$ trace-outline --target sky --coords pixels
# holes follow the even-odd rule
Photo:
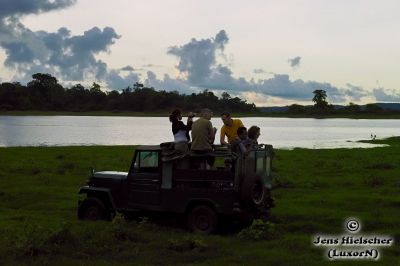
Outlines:
[[[32,74],[39,72],[53,74],[65,87],[80,83],[88,86],[94,82],[101,84],[102,88],[120,90],[139,82],[158,90],[177,91],[188,94],[208,89],[219,95],[226,90],[231,96],[238,96],[259,106],[272,106],[294,104],[311,104],[314,89],[324,89],[327,93],[329,102],[337,104],[383,102],[400,102],[400,0],[254,0],[250,1],[228,0],[211,1],[181,0],[112,0],[0,0],[0,82],[18,81],[24,84],[32,79]]]

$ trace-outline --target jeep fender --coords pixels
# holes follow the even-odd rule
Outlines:
[[[112,197],[110,189],[104,188],[98,188],[94,187],[84,186],[85,187],[81,187],[78,193],[79,194],[86,194],[88,198],[89,197],[94,197],[99,198],[103,202],[105,206],[113,212],[117,211],[116,210],[116,207]]]
[[[185,211],[187,213],[193,208],[197,206],[204,205],[210,207],[214,210],[217,211],[217,207],[215,203],[212,201],[208,199],[199,198],[197,199],[193,199],[191,200],[186,204]]]

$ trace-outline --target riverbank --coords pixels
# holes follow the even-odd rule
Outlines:
[[[110,111],[100,111],[78,112],[56,111],[0,111],[0,116],[115,116],[148,117],[167,117],[169,114],[169,112],[162,111],[156,112],[146,112]],[[298,114],[278,113],[265,113],[261,112],[259,113],[233,113],[232,116],[235,117],[270,117],[293,118],[311,118],[322,119],[337,118],[360,119],[400,119],[400,113],[394,113],[386,114],[388,113],[378,114],[339,114],[317,115]],[[219,117],[219,114],[215,113],[214,112],[214,116]]]
[[[400,172],[400,137],[383,140],[367,141],[391,146],[363,149],[311,150],[307,149],[277,150],[273,165],[275,184],[273,192],[277,205],[272,211],[271,222],[265,225],[255,225],[249,230],[239,233],[233,232],[210,236],[199,236],[190,234],[178,226],[161,225],[145,218],[138,222],[125,222],[120,216],[112,222],[78,222],[76,216],[77,192],[89,176],[90,169],[128,171],[134,146],[43,147],[29,148],[0,148],[0,230],[0,255],[3,264],[41,265],[45,264],[76,265],[155,265],[244,265],[332,265],[325,257],[325,249],[311,245],[313,237],[318,233],[328,235],[344,233],[343,224],[347,217],[357,217],[362,223],[362,233],[370,235],[376,234],[394,236],[398,242],[400,238],[400,183],[398,179]],[[382,249],[379,265],[397,265],[400,254],[399,242],[390,247]],[[345,261],[346,265],[376,265],[375,261]]]

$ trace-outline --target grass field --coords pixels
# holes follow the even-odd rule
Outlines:
[[[277,150],[273,168],[276,176],[273,194],[276,201],[270,223],[256,223],[244,231],[205,236],[192,235],[183,228],[157,224],[145,218],[138,222],[127,222],[118,216],[111,222],[77,222],[76,211],[79,187],[84,184],[92,167],[98,170],[114,170],[127,171],[135,147],[124,146],[0,148],[0,265],[180,265],[385,265],[400,265],[400,244],[396,243],[388,248],[382,248],[380,261],[327,261],[324,248],[312,246],[312,241],[316,234],[334,235],[343,233],[346,217],[357,217],[362,223],[362,232],[369,235],[377,234],[388,235],[400,241],[400,137],[378,140],[372,142],[389,144],[391,146],[368,149],[311,150],[305,149]]]

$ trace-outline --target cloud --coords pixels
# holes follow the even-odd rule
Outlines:
[[[296,56],[296,57],[289,59],[288,60],[289,63],[292,68],[296,68],[300,66],[301,61],[301,57],[300,56]]]
[[[36,14],[53,10],[66,8],[76,3],[76,0],[34,0],[36,1],[28,0],[1,0],[0,7],[1,5],[0,12],[0,18],[11,16],[19,16],[27,14]]]
[[[130,71],[128,72],[133,71],[135,70],[132,66],[128,65],[120,69],[122,71]]]
[[[255,74],[264,74],[275,75],[276,73],[269,71],[267,71],[261,68],[256,68],[258,69],[254,69],[253,72]]]
[[[194,38],[189,42],[183,45],[170,47],[167,53],[177,57],[178,61],[177,70],[180,72],[179,83],[173,85],[192,88],[192,87],[214,90],[214,91],[223,90],[238,95],[242,94],[249,95],[264,95],[269,99],[282,99],[291,100],[310,101],[313,95],[313,91],[319,89],[326,91],[330,102],[339,103],[347,100],[358,101],[363,97],[370,95],[362,88],[349,84],[344,88],[339,88],[327,82],[309,81],[305,81],[301,79],[291,80],[288,74],[277,74],[272,72],[268,72],[261,68],[253,70],[255,74],[269,74],[274,75],[270,78],[255,81],[254,79],[248,80],[242,77],[235,77],[229,66],[225,66],[219,63],[218,51],[222,53],[228,43],[229,39],[225,31],[222,30],[213,38],[198,40]],[[292,68],[299,67],[302,58],[298,56],[288,60]],[[168,84],[173,84],[169,79]],[[248,94],[251,92],[256,94]]]
[[[1,42],[0,44],[5,50],[7,57],[5,61],[5,66],[11,67],[15,65],[16,64],[23,63],[27,63],[33,61],[34,57],[34,53],[33,52],[28,46],[26,43],[22,42],[12,41],[14,42]]]
[[[258,91],[271,96],[289,99],[303,100],[307,100],[312,99],[313,91],[319,89],[326,91],[329,99],[336,102],[345,100],[342,94],[338,88],[328,83],[323,83],[315,81],[304,81],[299,79],[292,81],[287,74],[275,74],[272,78],[263,80],[254,85],[258,88]]]
[[[162,67],[162,65],[148,64],[142,65],[143,68],[151,68],[158,67]]]
[[[226,44],[228,43],[229,39],[225,31],[223,30],[217,33],[215,37],[206,39],[197,40],[194,38],[188,43],[181,46],[173,46],[168,49],[168,54],[176,56],[179,60],[177,67],[178,71],[184,76],[186,76],[189,82],[194,85],[203,85],[207,81],[208,77],[212,75],[214,71],[213,67],[215,66],[216,62],[217,52],[223,52]]]
[[[131,81],[138,81],[137,74],[132,73],[127,76],[121,76],[118,70],[109,69],[106,63],[96,58],[98,54],[109,51],[109,47],[113,45],[120,37],[112,27],[105,27],[102,29],[95,27],[85,31],[82,35],[71,35],[71,33],[67,28],[63,27],[56,32],[36,31],[32,31],[24,26],[20,21],[20,17],[24,15],[41,13],[68,7],[76,3],[76,0],[42,0],[34,1],[22,0],[16,1],[12,0],[2,0],[0,3],[0,48],[4,49],[6,55],[5,66],[15,70],[16,74],[13,79],[25,82],[31,79],[31,75],[38,72],[50,73],[65,82],[74,81],[94,80],[106,82],[109,87],[115,86],[119,88],[124,88],[129,85],[132,85]],[[128,71],[134,71],[133,68]]]
[[[400,93],[397,91],[392,89],[376,88],[374,89],[373,90],[373,94],[378,102],[400,102]]]
[[[254,69],[253,72],[255,74],[262,74],[269,73],[263,69],[259,68],[258,69]]]
[[[156,88],[160,90],[173,91],[180,91],[185,93],[198,92],[200,89],[189,85],[187,81],[177,78],[171,78],[168,74],[164,74],[163,78],[162,79],[158,79],[155,73],[151,71],[147,71],[147,77],[144,83],[144,85],[148,87],[152,87]]]
[[[128,86],[132,87],[134,83],[141,81],[138,75],[138,74],[131,72],[126,76],[125,77],[121,76],[119,71],[115,70],[110,70],[108,74],[106,75],[105,80],[109,87],[113,89],[121,90],[127,88]]]
[[[15,41],[18,37],[16,31],[12,33],[14,38],[6,40],[1,39],[0,46],[5,49],[7,57],[5,61],[5,66],[16,69],[18,73],[22,73],[27,78],[36,71],[42,72],[47,68],[51,69],[52,74],[64,80],[71,80],[80,81],[85,79],[85,77],[91,77],[100,80],[106,76],[108,71],[107,64],[100,60],[96,59],[96,55],[107,50],[119,37],[113,29],[109,27],[102,29],[95,27],[86,31],[82,35],[71,36],[69,31],[65,28],[61,28],[55,33],[50,33],[43,31],[33,32],[24,28],[19,42]],[[24,78],[22,75],[18,78]]]
[[[348,96],[350,101],[360,101],[362,97],[368,96],[368,93],[361,87],[352,85],[352,84],[347,83],[346,85],[347,87],[342,90],[344,95]]]

